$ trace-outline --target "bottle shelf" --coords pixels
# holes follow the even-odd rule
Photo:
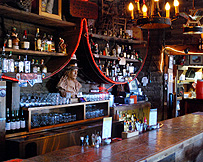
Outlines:
[[[103,59],[114,60],[118,60],[119,58],[120,57],[107,56],[96,54],[94,54],[94,57],[99,59]],[[127,62],[140,62],[136,59],[134,60],[132,59],[126,59]]]
[[[33,13],[27,12],[13,8],[2,5],[0,5],[0,15],[4,17],[13,19],[29,23],[31,23],[45,26],[52,27],[59,27],[57,28],[64,27],[73,27],[77,25],[74,23],[65,21],[52,18],[40,15],[35,14]]]
[[[16,55],[15,54],[25,55],[29,55],[42,56],[61,56],[59,57],[63,56],[67,56],[68,55],[63,53],[49,52],[43,52],[39,51],[27,50],[19,49],[5,48],[6,53],[7,52],[10,52],[11,50],[12,54]],[[2,47],[1,50],[2,52]]]
[[[134,79],[137,75],[139,71],[140,68],[142,68],[145,61],[141,62],[137,60],[131,59],[122,60],[121,64],[117,63],[116,59],[117,60],[119,60],[119,57],[115,57],[96,54],[96,56],[93,48],[90,43],[94,43],[94,41],[98,43],[97,40],[93,40],[94,38],[98,40],[101,45],[101,47],[99,43],[98,45],[101,49],[97,51],[102,51],[104,50],[106,54],[106,52],[104,48],[105,46],[105,41],[109,41],[109,50],[116,43],[120,45],[127,45],[132,46],[133,51],[137,51],[136,48],[140,49],[142,52],[141,58],[146,58],[148,50],[147,47],[147,42],[138,40],[126,39],[108,36],[98,35],[100,34],[94,34],[90,33],[88,37],[84,34],[88,32],[87,26],[87,22],[85,20],[82,24],[86,27],[83,31],[84,35],[83,33],[81,37],[81,42],[76,52],[77,59],[79,60],[78,63],[79,66],[82,67],[81,70],[82,76],[84,80],[88,80],[92,82],[101,83],[123,84],[125,84],[130,80]],[[117,74],[113,73],[114,72],[112,69],[111,74],[108,67],[108,64],[106,69],[104,61],[107,61],[107,65],[110,60],[115,60],[116,65],[118,65],[119,67],[116,66]],[[128,75],[127,68],[127,62],[125,65],[125,61],[133,64],[129,71],[130,75],[131,76]],[[109,70],[109,74],[105,74],[108,72]],[[135,54],[136,55],[137,54],[133,52],[133,54]],[[112,66],[110,65],[110,70]],[[129,77],[128,81],[126,78],[128,78]],[[126,54],[127,56],[127,52],[126,50]],[[146,53],[145,55],[143,54]],[[114,77],[111,76],[113,75]],[[122,77],[124,76],[125,78]]]
[[[147,44],[147,42],[146,41],[138,40],[127,39],[114,37],[110,36],[101,35],[97,34],[90,34],[90,37],[94,38],[101,39],[108,41],[112,41],[128,44]]]

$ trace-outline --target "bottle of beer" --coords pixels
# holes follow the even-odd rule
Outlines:
[[[9,115],[10,111],[9,113],[9,108],[7,108],[6,117],[6,134],[9,134],[11,131],[11,124],[10,113]]]

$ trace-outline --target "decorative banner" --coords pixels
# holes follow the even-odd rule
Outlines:
[[[70,0],[70,14],[74,17],[86,18],[93,19],[97,19],[98,17],[98,8],[97,4],[89,1],[74,0]]]

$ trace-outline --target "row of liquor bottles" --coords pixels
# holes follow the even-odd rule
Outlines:
[[[27,35],[27,31],[25,29],[21,40],[20,40],[17,32],[15,27],[13,27],[10,35],[7,31],[6,37],[4,40],[4,47],[16,49],[23,49],[27,50],[31,48],[33,46],[31,43],[35,42],[34,43],[34,49],[32,49],[36,51],[49,52],[54,52],[56,51],[54,39],[53,41],[53,35],[47,35],[45,32],[42,38],[40,35],[40,33],[39,28],[37,28],[34,40],[28,39]],[[66,46],[63,39],[61,38],[59,38],[58,51],[59,52],[65,53],[66,51]]]
[[[7,108],[6,115],[6,134],[15,133],[23,131],[27,130],[26,129],[26,122],[24,117],[24,113],[23,110],[12,110],[11,112],[9,108]]]
[[[127,113],[124,113],[120,112],[119,116],[119,120],[122,121],[124,121],[124,132],[139,131],[141,133],[147,131],[147,128],[148,126],[146,117],[144,117],[143,121],[141,118],[140,120],[137,118],[135,113],[134,113],[131,115]]]
[[[123,57],[129,59],[136,60],[140,60],[138,61],[142,62],[142,60],[140,56],[140,51],[134,49],[133,50],[131,45],[123,44],[122,45],[116,44],[114,46],[110,46],[108,42],[105,45],[105,46],[102,44],[100,44],[96,42],[91,39],[90,46],[91,44],[91,49],[92,53],[106,56],[119,57]],[[100,46],[102,47],[99,47]]]
[[[99,31],[97,32],[95,27],[92,26],[94,25],[90,25],[89,28],[89,30],[88,30],[90,34],[95,34],[97,33],[101,35],[107,36],[120,38],[127,39],[133,39],[133,35],[132,30],[123,30],[123,28],[118,28],[120,29],[116,31],[115,29],[109,30]]]
[[[130,77],[135,73],[137,69],[135,65],[133,64],[135,63],[126,63],[126,65],[120,65],[118,60],[112,60],[114,61],[106,60],[104,61],[103,59],[102,62],[99,58],[97,61],[96,59],[96,62],[100,70],[108,77],[120,77],[118,76],[126,77]]]
[[[3,49],[2,55],[0,57],[0,70],[4,73],[10,73],[8,72],[15,73],[47,73],[47,68],[44,63],[44,59],[40,59],[40,60],[32,58],[30,62],[30,60],[28,60],[27,55],[23,58],[23,57],[19,55],[15,60],[14,58],[11,51],[10,52],[7,56],[5,52]]]

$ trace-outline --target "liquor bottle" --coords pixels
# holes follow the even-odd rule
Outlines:
[[[35,64],[37,68],[37,73],[41,73],[41,71],[40,67],[39,62],[37,59]]]
[[[120,27],[118,37],[121,38],[122,38],[123,34],[123,29],[121,28]]]
[[[47,73],[47,68],[44,63],[44,59],[41,59],[41,66],[40,64],[41,68],[41,72],[43,73]]]
[[[25,68],[24,72],[26,73],[30,73],[31,72],[30,68],[31,64],[31,62],[27,60],[27,54],[26,57],[24,59],[24,68]]]
[[[127,132],[127,124],[125,120],[124,123],[124,132]]]
[[[10,34],[8,32],[8,30],[6,36],[7,34],[7,46],[8,48],[12,48],[12,40]]]
[[[12,116],[10,124],[11,132],[11,133],[15,133],[16,129],[15,115],[15,113],[16,112],[12,111]]]
[[[35,65],[35,59],[32,59],[31,62],[31,73],[35,73],[33,71],[33,69]]]
[[[131,46],[129,44],[127,54],[127,58],[130,59],[131,57]]]
[[[8,58],[8,68],[7,72],[13,72],[11,73],[15,72],[14,61],[14,59],[12,57],[12,53],[11,50]]]
[[[105,62],[105,66],[104,64],[105,68],[105,74],[108,78],[109,74],[109,70],[108,67],[109,69],[109,64],[107,60]]]
[[[112,77],[112,61],[110,61],[108,66],[109,76],[110,77]]]
[[[14,62],[14,72],[17,73],[19,72],[19,68],[20,56],[17,56],[17,58]]]
[[[19,56],[19,67],[18,71],[19,73],[23,73],[24,72],[24,68],[25,64],[24,66],[24,61],[23,61],[21,56]]]
[[[42,41],[41,43],[41,39],[39,33],[39,28],[37,28],[37,31],[35,37],[35,50],[37,51],[41,51],[42,50],[41,45]]]
[[[198,46],[199,50],[203,50],[203,34],[201,34],[201,37],[200,37]]]
[[[24,115],[22,108],[21,110],[20,123],[20,129],[21,131],[25,131],[25,127],[26,127]]]
[[[15,122],[16,124],[16,132],[19,132],[20,130],[20,121],[19,114],[19,110],[16,110]]]
[[[47,45],[48,40],[46,36],[46,33],[44,33],[44,35],[42,39],[42,48],[44,52],[48,52],[48,43]]]
[[[38,71],[38,60],[35,61],[37,62],[33,64],[35,65],[31,65],[34,67],[32,67],[32,71],[33,73],[37,73]],[[34,59],[32,59],[32,64],[34,61]]]
[[[51,52],[55,52],[55,43],[53,39],[53,35],[50,36],[51,44]]]
[[[12,39],[12,43],[13,49],[19,49],[19,42],[20,40],[18,38],[18,32],[17,34],[16,29],[14,26],[12,29],[12,34],[11,35]]]
[[[115,77],[115,59],[112,64],[111,71],[112,78],[113,77]]]
[[[11,121],[10,116],[9,112],[10,114],[9,109],[10,108],[7,108],[6,117],[6,132],[7,134],[11,132],[11,126],[10,128]]]
[[[30,48],[30,43],[27,38],[27,32],[28,31],[24,30],[23,40],[21,42],[21,47],[22,49],[26,49],[26,50]]]
[[[2,56],[2,71],[3,73],[7,73],[8,71],[8,60],[5,53],[5,48],[3,45]]]

